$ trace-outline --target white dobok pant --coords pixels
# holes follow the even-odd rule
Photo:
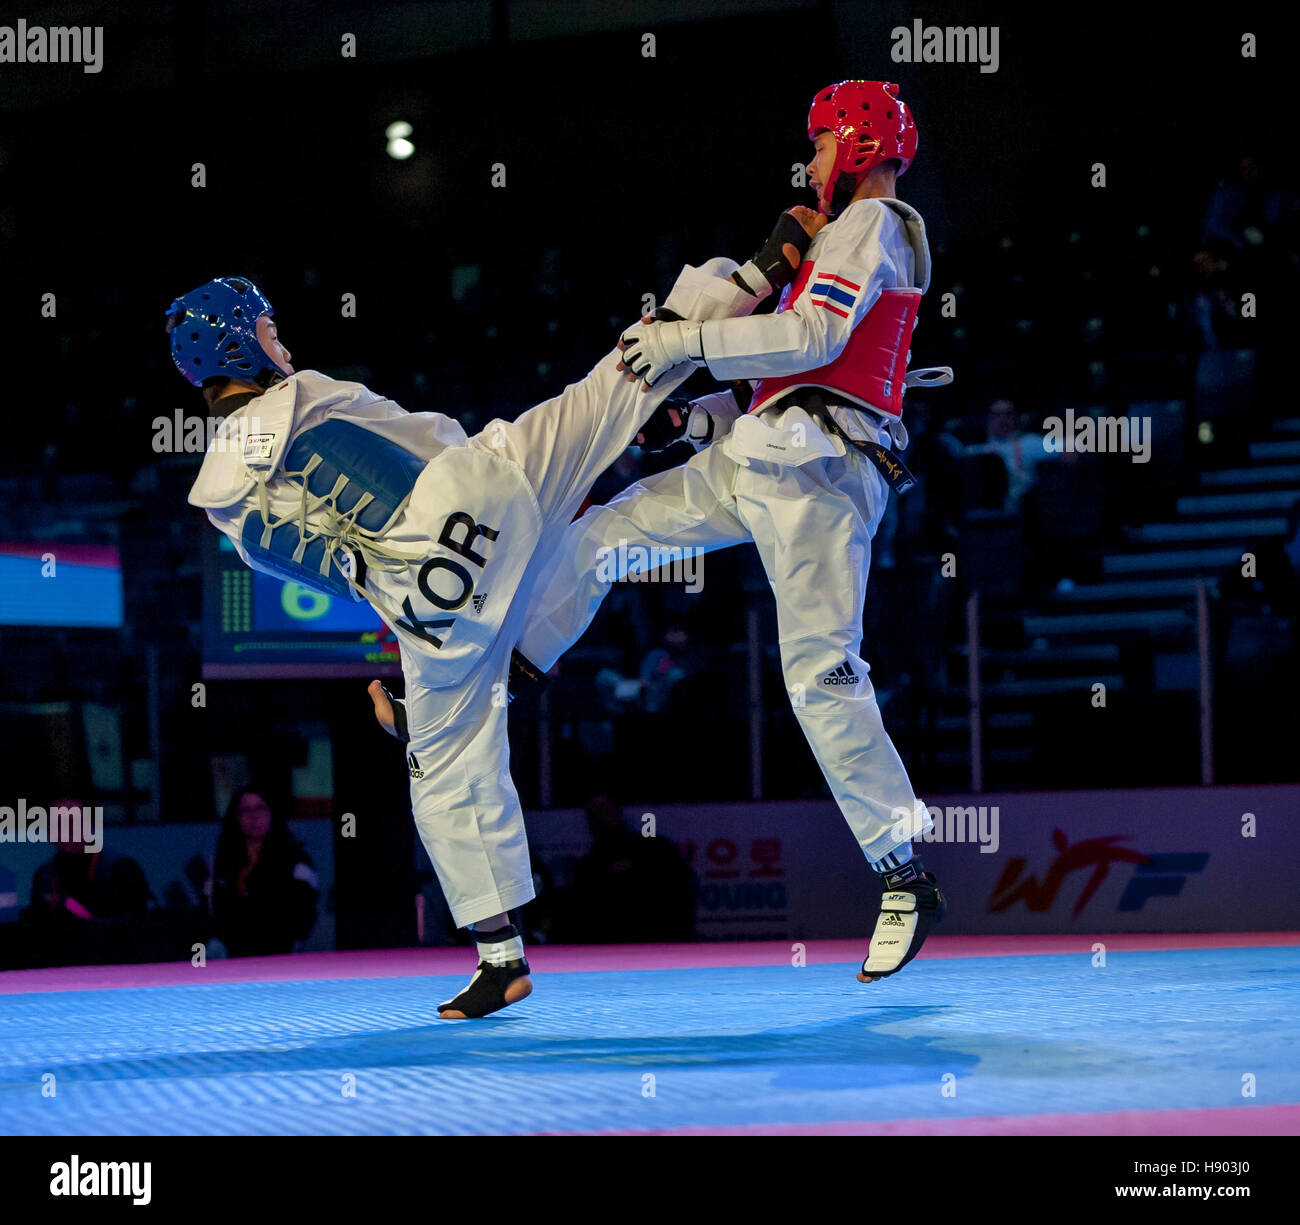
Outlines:
[[[512,643],[504,636],[497,640],[470,683],[455,689],[428,689],[407,676],[406,705],[410,741],[407,745],[412,810],[417,831],[435,869],[457,927],[521,906],[534,898],[535,893],[521,803],[510,774],[506,693]]]
[[[556,555],[551,577],[532,602],[519,650],[545,671],[584,633],[613,580],[640,569],[643,552],[626,559],[633,546],[713,550],[753,540],[775,595],[782,669],[791,704],[833,795],[867,858],[878,859],[933,826],[883,725],[861,648],[864,602],[873,538],[886,507],[889,487],[870,459],[849,445],[841,457],[813,421],[797,407],[741,419],[735,431],[680,466],[640,481],[603,507],[594,507],[571,526]],[[753,457],[770,435],[802,462],[770,462]],[[804,430],[795,450],[789,448],[791,433]],[[802,459],[800,446],[825,453]],[[888,445],[889,435],[882,427],[879,440]]]

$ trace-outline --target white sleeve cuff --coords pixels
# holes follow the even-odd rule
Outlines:
[[[772,293],[773,287],[759,267],[751,260],[737,270],[736,274],[753,293],[756,303],[761,302]]]
[[[683,268],[672,290],[662,306],[687,320],[721,319],[749,315],[762,300],[744,290],[729,278],[737,269],[735,261],[718,257],[697,268],[688,265]]]

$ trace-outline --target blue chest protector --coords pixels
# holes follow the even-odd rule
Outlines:
[[[422,459],[383,437],[351,422],[332,419],[299,434],[287,451],[275,479],[282,494],[282,482],[299,493],[299,510],[279,519],[267,515],[266,503],[249,511],[241,527],[240,544],[260,569],[318,592],[359,601],[362,597],[358,586],[349,578],[345,549],[371,563],[383,564],[393,556],[378,543],[404,508],[425,465]]]

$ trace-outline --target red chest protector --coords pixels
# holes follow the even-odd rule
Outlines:
[[[824,366],[796,374],[759,379],[749,411],[754,412],[789,390],[806,387],[825,388],[843,400],[874,410],[890,418],[900,420],[910,344],[922,294],[920,288],[886,288],[852,333],[840,355]],[[852,300],[847,290],[857,291],[860,287],[846,281],[837,287],[837,278],[821,278],[815,287],[814,300],[817,309],[829,309],[846,316]],[[814,261],[804,260],[794,281],[784,289],[776,311],[781,314],[803,292],[814,272]]]

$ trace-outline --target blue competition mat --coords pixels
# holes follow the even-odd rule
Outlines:
[[[894,979],[864,988],[847,965],[554,973],[537,977],[535,994],[522,1005],[478,1022],[440,1022],[434,1006],[460,989],[466,976],[261,982],[0,995],[0,1134],[423,1134],[630,1130],[1133,1110],[1181,1110],[1300,1102],[1300,951],[1293,946],[1110,954],[1106,968],[1093,968],[1087,956],[1036,955],[919,961]],[[1242,1097],[1246,1075],[1255,1077],[1255,1098]]]

